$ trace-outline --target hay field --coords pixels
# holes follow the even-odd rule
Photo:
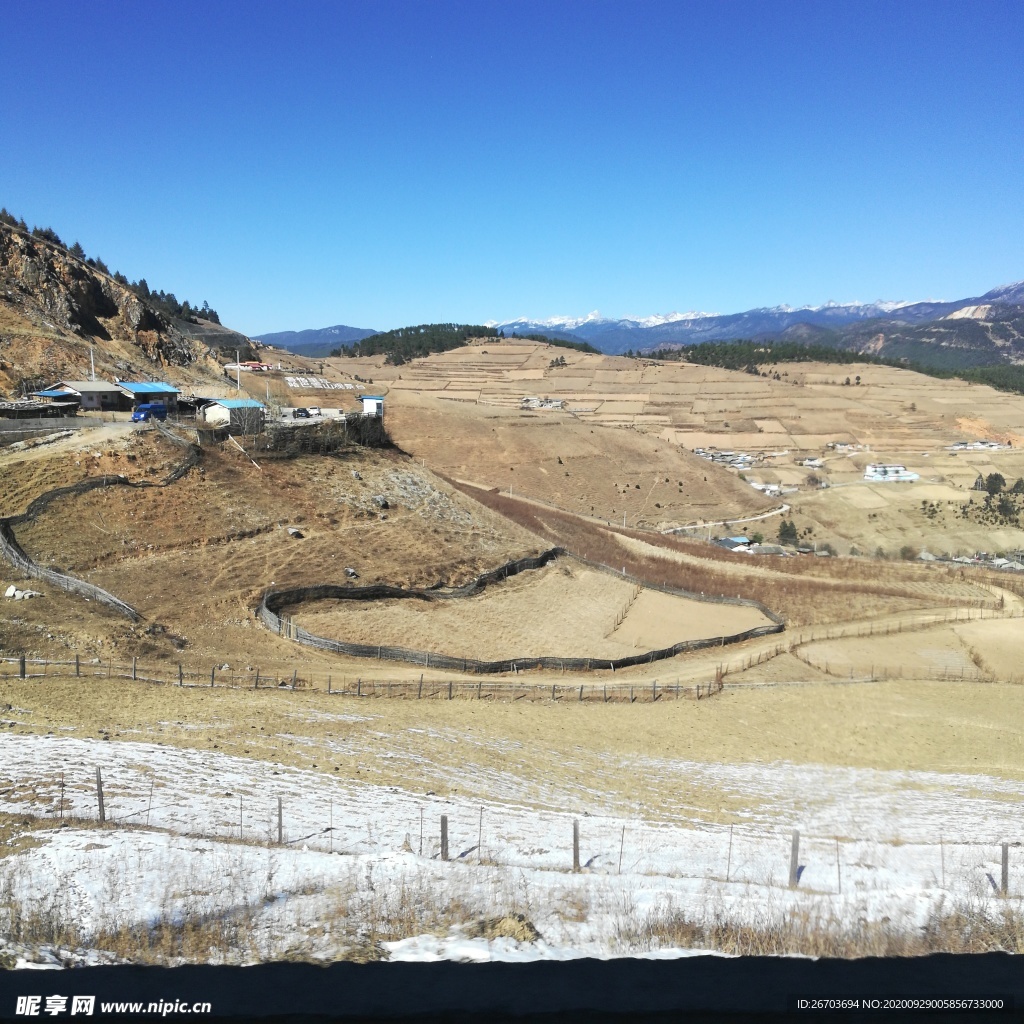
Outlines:
[[[562,559],[495,584],[473,597],[429,600],[391,599],[370,602],[327,600],[306,603],[293,610],[293,622],[317,635],[353,642],[397,646],[480,660],[495,660],[523,656],[620,658],[672,646],[681,641],[733,634],[772,623],[756,608],[701,602],[638,587],[614,576]]]

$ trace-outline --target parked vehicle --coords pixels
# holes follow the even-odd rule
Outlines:
[[[318,417],[322,416],[322,410],[318,407],[309,407],[308,411],[311,417]]]
[[[292,413],[292,418],[310,418],[310,411],[306,408],[301,407],[293,409]]]
[[[165,404],[161,403],[141,403],[133,412],[131,418],[133,422],[146,422],[153,418],[162,421],[166,420],[167,416],[167,408]]]

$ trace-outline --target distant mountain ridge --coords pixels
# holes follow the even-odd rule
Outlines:
[[[325,357],[342,345],[360,341],[379,332],[375,330],[359,328],[343,325],[336,325],[320,329],[312,329],[271,333],[254,336],[254,340],[258,341],[262,344],[285,349],[296,354],[311,357]]]
[[[913,302],[836,303],[796,308],[785,305],[758,308],[732,314],[693,312],[651,317],[615,319],[601,317],[596,311],[582,318],[556,317],[545,320],[522,318],[489,324],[510,335],[541,331],[570,340],[585,340],[611,355],[628,351],[647,352],[714,341],[787,338],[888,355],[902,356],[949,365],[968,365],[1024,359],[1024,281],[994,288],[981,296],[952,301],[928,300]]]
[[[546,319],[521,318],[489,322],[485,325],[507,335],[543,334],[563,341],[588,343],[605,353],[648,352],[710,342],[752,339],[801,341],[950,368],[1024,361],[1024,280],[991,289],[981,296],[957,300],[883,301],[796,307],[780,305],[727,314],[693,311],[617,319],[603,317],[596,311],[582,317],[559,316]],[[306,356],[323,357],[343,345],[350,345],[380,332],[338,325],[317,330],[281,332],[257,336],[255,340]]]

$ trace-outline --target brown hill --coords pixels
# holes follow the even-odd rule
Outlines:
[[[168,367],[202,366],[212,345],[201,324],[178,324],[137,296],[130,288],[53,242],[0,222],[0,391],[14,394],[45,385],[63,377],[81,378],[90,367],[90,348],[98,375],[149,375]],[[222,328],[216,330],[217,339],[230,334],[226,345],[232,349],[248,339]]]

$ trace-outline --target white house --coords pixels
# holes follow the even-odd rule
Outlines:
[[[907,470],[905,466],[896,464],[868,464],[865,469],[864,480],[872,482],[913,482],[920,478],[918,473]]]
[[[363,404],[363,415],[383,418],[383,406],[384,398],[381,396],[364,395],[360,397]]]
[[[231,433],[256,433],[262,431],[265,425],[265,408],[263,404],[253,399],[218,399],[204,406],[200,411],[198,417],[200,422],[212,427],[227,427]]]

